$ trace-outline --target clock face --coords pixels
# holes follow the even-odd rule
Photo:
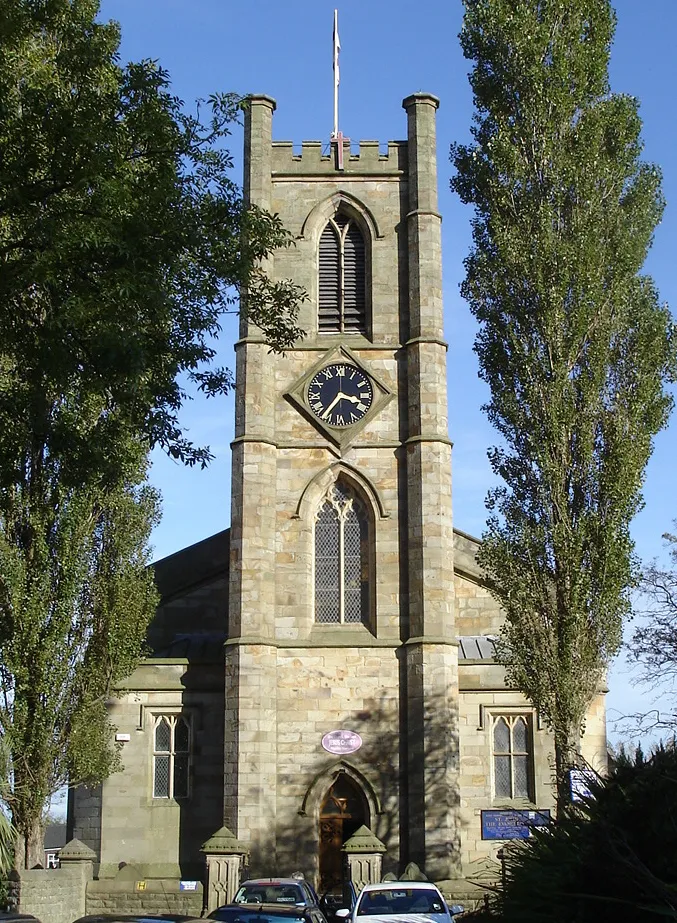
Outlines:
[[[336,363],[325,367],[315,374],[308,387],[308,402],[311,410],[322,421],[335,427],[347,427],[357,422],[365,416],[372,404],[374,395],[372,383],[362,370],[352,364]]]

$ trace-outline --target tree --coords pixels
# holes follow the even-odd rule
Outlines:
[[[636,99],[608,92],[608,62],[616,18],[607,0],[466,0],[461,42],[465,56],[475,62],[470,79],[476,108],[472,143],[451,148],[457,172],[451,185],[464,202],[475,205],[472,249],[462,290],[481,326],[475,344],[481,375],[491,390],[486,410],[502,441],[489,452],[492,468],[504,483],[488,495],[489,521],[479,558],[507,617],[498,648],[510,684],[526,693],[554,733],[559,806],[567,801],[566,769],[576,757],[588,706],[599,689],[607,663],[619,648],[634,572],[629,523],[641,504],[641,486],[654,435],[665,425],[672,405],[664,385],[675,373],[675,338],[669,311],[659,304],[653,281],[640,273],[663,209],[659,170],[641,161],[641,126]]]
[[[675,684],[677,677],[677,536],[666,532],[663,537],[667,544],[672,565],[662,566],[654,560],[644,568],[640,584],[641,609],[636,613],[642,617],[633,633],[632,640],[629,650],[629,659],[640,667],[639,681],[655,690],[667,689],[674,694]],[[659,728],[674,731],[677,727],[677,714],[673,704],[672,712],[653,712],[649,714],[632,716],[640,727],[645,728],[648,724],[654,729]]]
[[[143,651],[143,639],[156,599],[147,565],[149,532],[157,514],[157,498],[145,483],[148,450],[157,445],[186,464],[207,464],[209,448],[193,445],[182,432],[178,414],[191,386],[216,395],[232,386],[230,372],[212,366],[222,313],[239,309],[239,294],[246,289],[246,314],[274,349],[283,349],[302,335],[295,321],[303,292],[290,282],[271,283],[261,266],[274,249],[292,242],[276,216],[244,206],[241,192],[229,175],[232,163],[225,140],[244,103],[232,95],[214,95],[191,115],[171,92],[168,74],[151,61],[120,66],[118,25],[98,23],[98,0],[6,0],[0,6],[0,731],[9,751],[7,803],[25,846],[22,862],[38,859],[43,805],[56,786],[102,779],[116,764],[104,703],[118,679],[131,671]]]
[[[536,830],[530,839],[512,844],[506,848],[504,886],[498,893],[493,916],[506,923],[563,923],[575,920],[579,923],[615,923],[619,918],[642,922],[677,918],[677,905],[675,901],[677,844],[677,800],[673,797],[677,778],[677,750],[672,745],[659,748],[646,760],[639,751],[634,759],[622,756],[606,781],[600,779],[591,784],[592,795],[546,829]]]

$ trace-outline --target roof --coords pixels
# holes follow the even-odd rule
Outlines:
[[[46,826],[44,837],[44,848],[47,850],[54,849],[58,849],[64,846],[67,840],[67,829],[66,822],[62,824],[50,824]]]
[[[469,661],[484,660],[493,661],[495,658],[495,636],[459,636],[458,640],[459,644],[459,661]]]
[[[368,884],[363,887],[363,892],[376,890],[381,891],[391,890],[416,889],[430,889],[439,890],[433,882],[426,881],[395,880],[397,881],[384,881],[374,884]]]
[[[192,545],[178,551],[153,563],[156,584],[162,598],[162,603],[195,587],[228,573],[229,563],[230,530],[226,529]]]

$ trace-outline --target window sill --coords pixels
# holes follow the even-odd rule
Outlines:
[[[358,646],[361,638],[367,644],[372,645],[376,639],[372,631],[363,624],[353,623],[326,623],[322,624],[314,624],[311,630],[310,641],[324,643],[333,646]]]
[[[516,798],[512,799],[504,798],[499,799],[494,799],[492,802],[492,809],[503,810],[537,811],[541,810],[537,807],[536,803],[528,799],[522,798]]]

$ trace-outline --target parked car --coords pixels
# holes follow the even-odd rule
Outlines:
[[[397,917],[397,923],[452,923],[453,916],[463,912],[464,908],[456,904],[449,907],[438,888],[432,882],[402,881],[391,881],[365,886],[358,896],[353,911],[345,909],[337,910],[335,915],[339,921],[350,921],[350,923],[393,923],[393,917]]]
[[[317,908],[293,904],[289,905],[265,903],[241,903],[221,906],[210,913],[208,918],[226,923],[326,923],[326,919]]]
[[[41,923],[37,918],[30,914],[25,914],[18,912],[8,911],[6,912],[0,912],[0,923]]]
[[[262,903],[276,905],[302,906],[319,909],[319,900],[317,894],[309,883],[301,878],[270,878],[268,879],[251,879],[242,883],[235,895],[233,903],[238,904],[251,904]]]
[[[85,916],[78,919],[73,923],[149,923],[150,920],[153,923],[205,923],[194,917],[172,913],[152,912],[144,913],[142,912],[138,914],[126,914],[104,913]]]

